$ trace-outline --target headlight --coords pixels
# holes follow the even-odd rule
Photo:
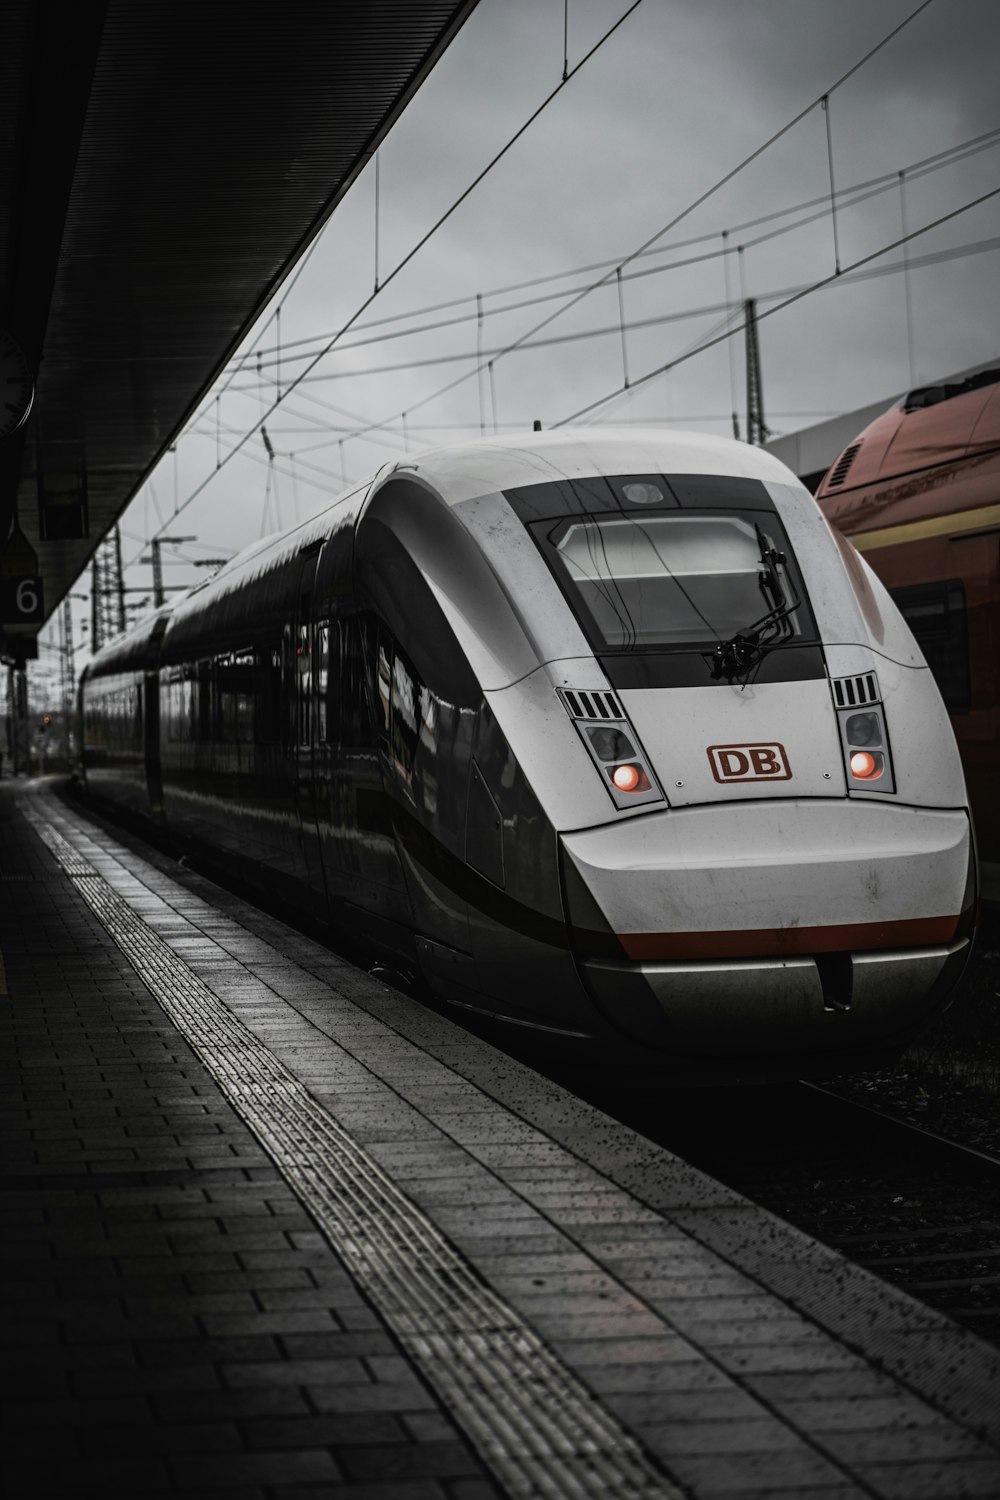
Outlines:
[[[666,801],[650,769],[648,759],[632,727],[624,716],[621,705],[609,690],[573,690],[557,689],[559,698],[575,726],[615,806],[620,809],[632,808],[638,803],[662,803]]]
[[[649,791],[651,787],[650,780],[641,764],[625,763],[608,768],[612,782],[619,792],[633,794]]]
[[[881,705],[875,705],[862,712],[841,711],[837,714],[845,760],[848,790],[863,789],[894,794],[895,787],[885,722],[884,709]]]
[[[885,766],[885,760],[882,754],[874,754],[868,751],[856,751],[850,755],[849,767],[851,774],[859,780],[874,780],[882,776]]]

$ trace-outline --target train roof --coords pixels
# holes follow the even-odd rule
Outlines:
[[[159,633],[160,622],[165,621],[179,601],[175,598],[153,607],[132,624],[128,631],[116,637],[102,647],[86,665],[81,674],[81,681],[85,678],[90,680],[120,672],[129,672],[140,670],[145,663],[152,641]]]
[[[939,464],[948,463],[1000,445],[1000,368],[981,372],[965,381],[915,389],[869,424],[842,452],[821,483],[817,498],[824,498]]]
[[[197,614],[203,601],[216,602],[240,590],[330,535],[334,525],[353,522],[367,493],[397,475],[412,475],[431,486],[450,505],[500,491],[552,480],[581,478],[610,473],[706,473],[798,484],[793,474],[778,460],[758,447],[697,432],[665,433],[655,429],[571,428],[494,437],[425,451],[382,467],[368,481],[338,496],[316,514],[285,533],[255,542],[176,602],[178,622],[189,613]]]
[[[871,532],[867,545],[879,545],[883,532],[905,525],[911,527],[931,519],[968,513],[972,525],[983,505],[994,500],[1000,469],[1000,367],[958,383],[919,388],[871,422],[841,454],[820,485],[816,497],[829,520],[855,540]]]
[[[491,493],[559,479],[574,479],[614,473],[712,474],[798,484],[798,480],[784,464],[760,447],[699,432],[664,432],[658,429],[572,428],[493,437],[462,445],[429,450],[399,463],[379,478],[386,479],[393,473],[412,471],[439,490],[449,505]]]
[[[604,427],[564,429],[493,437],[426,451],[383,467],[363,483],[334,498],[322,510],[285,533],[272,535],[250,544],[214,574],[171,602],[170,640],[196,625],[204,610],[223,611],[264,576],[280,573],[302,552],[327,539],[338,526],[353,525],[366,498],[392,477],[409,475],[431,486],[449,506],[501,491],[559,479],[573,479],[618,473],[711,474],[798,485],[799,481],[785,465],[759,447],[702,433]],[[141,658],[149,632],[142,627],[140,642],[133,632],[101,653],[99,672],[122,670]]]

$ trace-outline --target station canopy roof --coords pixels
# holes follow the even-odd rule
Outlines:
[[[35,401],[26,423],[0,441],[0,584],[25,569],[24,542],[37,556],[48,618],[184,423],[287,271],[332,211],[474,7],[477,0],[211,0],[197,5],[155,0],[57,5],[45,0],[6,0],[0,16],[0,336],[13,335],[35,377]],[[37,622],[3,625],[0,653],[32,656]]]

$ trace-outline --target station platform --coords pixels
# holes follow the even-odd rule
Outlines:
[[[198,875],[91,820],[47,783],[0,782],[0,996],[5,1078],[0,1139],[3,1380],[2,1491],[8,1498],[184,1495],[246,1500],[488,1500],[536,1496],[764,1500],[949,1500],[1000,1495],[1000,1353],[489,1045]]]

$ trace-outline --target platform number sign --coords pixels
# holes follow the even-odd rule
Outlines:
[[[42,624],[44,620],[44,595],[43,580],[41,576],[0,578],[0,621],[4,624]]]

